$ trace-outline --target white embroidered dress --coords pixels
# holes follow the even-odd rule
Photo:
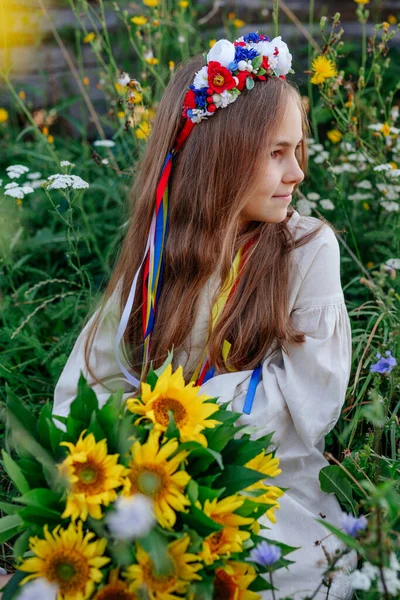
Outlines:
[[[350,374],[351,354],[351,331],[340,279],[340,251],[335,235],[328,226],[324,226],[312,241],[294,250],[289,283],[289,312],[294,325],[306,334],[305,344],[290,347],[288,354],[272,346],[263,362],[261,379],[258,385],[251,413],[242,415],[240,421],[254,428],[254,439],[274,431],[273,444],[278,447],[276,455],[280,460],[281,475],[272,480],[272,484],[290,489],[279,499],[280,509],[276,511],[277,524],[273,524],[266,518],[260,521],[271,529],[265,532],[266,537],[300,548],[286,557],[296,563],[274,573],[274,585],[280,589],[276,594],[277,600],[290,596],[299,600],[312,595],[320,583],[325,559],[321,546],[314,543],[319,539],[330,553],[342,546],[317,520],[321,512],[331,524],[340,527],[341,508],[334,495],[320,491],[319,471],[329,463],[324,457],[324,437],[335,425],[340,415]],[[111,391],[124,387],[126,399],[136,391],[121,373],[113,352],[114,340],[120,316],[118,303],[111,298],[97,334],[90,359],[92,369],[105,385],[96,384],[86,370],[84,359],[84,343],[90,323],[83,329],[67,362],[55,389],[53,414],[66,417],[75,394],[81,369],[96,393],[101,404],[105,403]],[[173,367],[183,364],[185,378],[195,370],[204,348],[212,294],[218,282],[212,277],[203,291],[199,312],[190,336],[189,353],[182,349],[174,354]],[[231,400],[232,411],[242,412],[252,370],[216,375],[201,387],[201,393],[219,397],[221,402]],[[345,574],[340,571],[335,577],[329,593],[329,599],[347,600],[352,597],[351,586]],[[300,216],[295,210],[288,222],[297,239],[317,225],[317,218]],[[356,568],[356,556],[351,552],[341,563],[345,569]],[[315,597],[319,600],[326,599],[326,587],[322,587]],[[262,600],[272,600],[272,592],[263,592]]]

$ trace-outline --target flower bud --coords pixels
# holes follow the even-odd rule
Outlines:
[[[320,21],[320,28],[322,31],[325,27],[327,21],[327,17],[325,16],[323,16]]]

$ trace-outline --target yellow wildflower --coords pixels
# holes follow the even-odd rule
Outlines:
[[[312,71],[315,73],[311,79],[311,83],[318,85],[324,83],[326,79],[331,78],[337,76],[337,71],[334,63],[329,59],[324,56],[319,56],[314,59],[312,66]]]
[[[355,2],[359,5],[365,5],[370,3],[370,0],[354,0],[354,2]]]
[[[228,19],[231,20],[235,19],[235,15],[236,16],[234,12],[230,12],[229,14],[228,12]]]
[[[234,27],[236,28],[240,28],[244,26],[245,24],[245,22],[243,20],[239,19],[234,19],[232,22]]]
[[[148,21],[148,19],[144,16],[135,16],[131,18],[131,22],[138,26],[142,26],[146,24]]]
[[[24,101],[26,99],[26,95],[25,91],[21,90],[18,95],[19,95],[20,99]]]
[[[48,127],[44,126],[42,129],[42,133],[45,135],[48,135],[49,133]]]
[[[153,8],[158,6],[159,2],[159,0],[143,0],[143,3],[147,6]]]
[[[389,164],[391,165],[392,169],[396,169],[398,168],[397,163],[393,162],[395,161],[390,161]]]
[[[178,6],[183,9],[186,9],[188,7],[189,3],[187,0],[181,0],[178,2]]]
[[[215,39],[211,39],[209,42],[209,47],[212,48],[215,44],[218,41]]]
[[[367,202],[363,202],[363,204],[362,205],[365,210],[368,211],[370,210],[370,206]]]
[[[244,490],[244,495],[248,492],[263,492],[262,494],[256,497],[252,496],[247,496],[250,500],[271,505],[265,512],[266,516],[272,523],[276,524],[276,519],[274,511],[280,508],[277,498],[281,497],[285,494],[281,489],[275,486],[266,485],[265,481],[260,480],[251,485]],[[273,478],[277,476],[281,473],[281,469],[279,467],[279,459],[272,456],[272,453],[267,454],[263,451],[245,464],[247,468],[263,473],[267,478]]]
[[[153,20],[153,26],[158,27],[160,25],[160,21],[158,19],[154,19],[156,20]]]
[[[390,25],[388,22],[383,22],[382,25],[385,32],[389,29]]]
[[[0,123],[6,122],[8,119],[9,115],[7,110],[3,108],[0,108]]]
[[[126,115],[124,111],[118,111],[117,113],[117,117],[121,119],[124,119]]]
[[[386,121],[382,126],[381,130],[380,130],[382,134],[386,137],[389,136],[391,131],[390,126]]]
[[[113,85],[115,85],[115,90],[116,88],[117,93],[122,94],[123,94],[127,91],[127,87],[126,86],[121,84],[117,82]]]
[[[94,32],[90,32],[84,37],[83,42],[87,44],[88,43],[92,42],[95,38],[95,36]]]
[[[330,141],[335,144],[339,142],[340,142],[343,137],[343,135],[339,130],[335,129],[334,129],[327,132],[327,136]]]
[[[149,122],[142,120],[136,129],[135,134],[137,139],[142,139],[147,140],[148,137],[150,133],[151,127]]]
[[[50,134],[47,138],[48,143],[53,144],[54,142],[54,137],[51,135]]]
[[[169,69],[172,71],[174,69],[175,65],[174,61],[170,60],[172,61],[169,61]]]
[[[82,83],[86,86],[89,86],[90,81],[88,77],[86,76],[85,76],[82,81],[84,82]]]
[[[395,15],[391,14],[389,15],[388,16],[388,21],[391,25],[395,25],[397,23],[397,19]]]
[[[147,57],[146,59],[145,57],[145,62],[151,65],[157,65],[159,63],[159,59],[155,57]]]
[[[372,269],[374,266],[374,262],[370,261],[368,262],[367,262],[366,266],[368,269]]]

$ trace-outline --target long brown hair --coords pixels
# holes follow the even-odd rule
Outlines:
[[[171,348],[184,349],[198,310],[200,293],[212,275],[216,272],[223,282],[229,272],[235,252],[249,240],[254,240],[238,286],[230,301],[229,308],[220,318],[210,336],[207,347],[209,360],[219,374],[228,371],[220,352],[225,339],[231,343],[227,366],[235,370],[253,369],[262,360],[274,339],[286,350],[288,344],[299,344],[305,341],[304,334],[293,327],[288,312],[288,282],[291,251],[314,238],[323,223],[296,241],[286,223],[269,223],[252,221],[240,226],[240,216],[254,189],[255,182],[280,126],[289,96],[295,98],[302,115],[304,141],[298,151],[298,159],[303,171],[307,171],[307,154],[306,139],[309,134],[308,118],[297,88],[287,80],[271,77],[265,82],[258,81],[252,90],[244,90],[235,102],[196,126],[174,159],[170,182],[169,208],[170,212],[162,286],[151,341],[150,358],[155,369],[162,364]],[[155,191],[165,158],[185,123],[181,114],[184,95],[195,74],[204,64],[204,57],[195,57],[177,68],[161,99],[146,150],[139,164],[130,198],[131,218],[117,263],[104,295],[101,308],[91,328],[85,347],[85,358],[88,369],[91,349],[104,306],[118,286],[121,313],[126,302],[133,279],[143,257],[155,203]],[[141,310],[142,269],[137,282],[137,291],[124,339],[130,350],[129,362],[133,372],[140,373],[143,347]]]

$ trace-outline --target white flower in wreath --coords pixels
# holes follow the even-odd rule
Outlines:
[[[278,67],[279,75],[287,75],[291,68],[292,64],[292,56],[290,52],[286,43],[282,41],[281,35],[271,40],[271,44],[278,49],[279,53],[277,57],[278,61]]]
[[[225,39],[220,39],[222,40],[217,41],[210,50],[207,55],[207,63],[214,61],[219,62],[223,66],[227,68],[230,63],[234,61],[235,57],[235,46],[229,41]]]
[[[208,68],[209,67],[205,66],[196,73],[193,83],[195,89],[200,89],[206,87],[208,87]]]
[[[238,94],[236,94],[229,90],[225,90],[221,93],[215,94],[213,96],[213,100],[217,108],[224,108],[230,104],[231,103],[235,101]]]

